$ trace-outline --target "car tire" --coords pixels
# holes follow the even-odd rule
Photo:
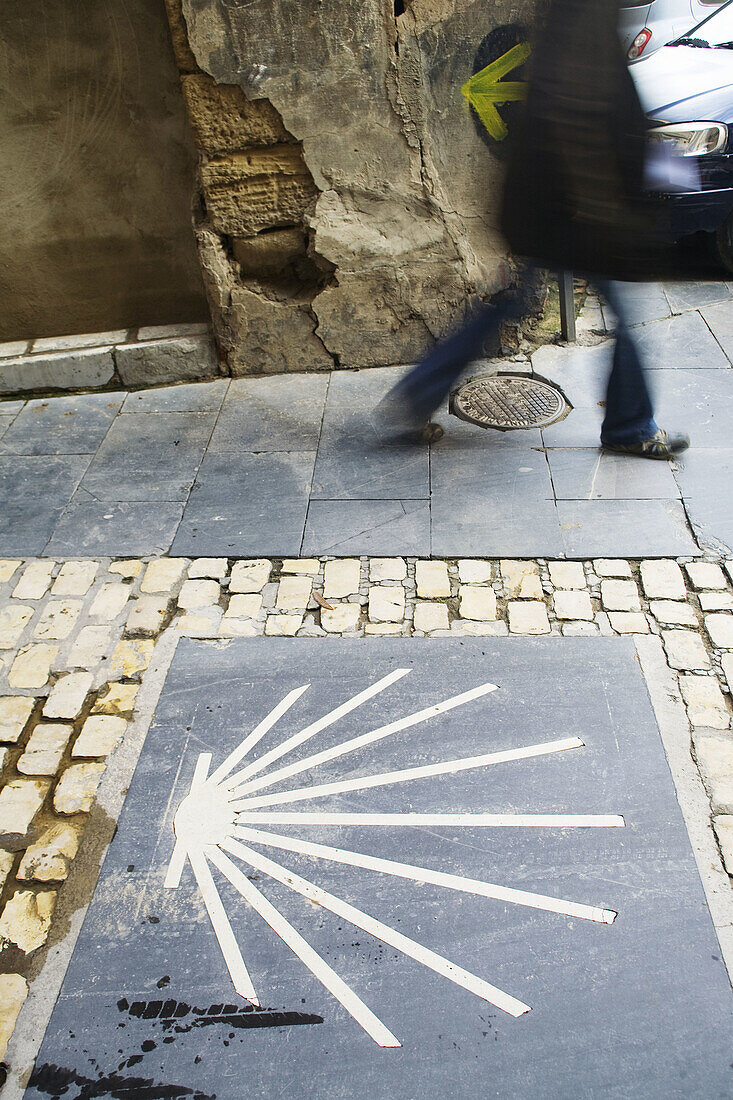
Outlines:
[[[727,271],[733,273],[733,214],[730,214],[713,236],[713,247],[715,255],[721,264],[725,267]]]

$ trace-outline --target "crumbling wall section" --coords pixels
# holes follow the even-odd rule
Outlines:
[[[201,158],[197,235],[215,324],[232,373],[371,366],[414,361],[462,318],[472,302],[503,289],[513,277],[504,247],[493,226],[492,198],[499,190],[501,162],[480,138],[459,89],[472,72],[476,49],[492,23],[516,17],[517,3],[499,0],[488,6],[481,0],[418,0],[400,5],[387,0],[166,0],[188,110]]]
[[[219,347],[232,375],[332,368],[335,361],[315,334],[317,322],[310,305],[330,276],[330,264],[315,262],[309,251],[306,215],[315,205],[317,190],[298,141],[286,129],[280,115],[266,99],[249,99],[237,84],[220,83],[199,68],[190,46],[180,0],[166,0],[175,53],[181,74],[181,86],[200,159],[198,175],[199,199],[193,220],[204,279]]]

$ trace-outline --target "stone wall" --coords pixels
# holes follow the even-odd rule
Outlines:
[[[191,209],[196,153],[188,128],[162,0],[57,0],[39,5],[22,0],[4,0],[0,68],[0,342],[180,322],[208,321],[208,313],[191,225]]]
[[[501,174],[501,143],[490,138],[460,91],[469,78],[516,42],[516,24],[530,15],[529,0],[414,0],[408,4],[379,0],[166,0],[183,91],[200,154],[201,205],[196,215],[200,257],[217,336],[232,374],[378,365],[413,361],[462,319],[469,304],[506,288],[514,272],[495,226]]]

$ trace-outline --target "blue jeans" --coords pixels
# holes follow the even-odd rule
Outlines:
[[[498,303],[480,306],[472,318],[449,338],[435,346],[430,352],[393,390],[393,396],[404,403],[415,421],[427,423],[450,391],[455,382],[470,364],[482,356],[484,345],[492,335],[496,341],[502,323],[509,319],[520,319],[526,312],[530,291],[530,277],[521,282],[516,291]],[[618,317],[618,329],[612,368],[607,385],[606,410],[601,433],[602,440],[611,443],[629,443],[649,438],[658,429],[654,421],[650,395],[636,346],[625,322],[626,309],[624,288],[615,283],[603,281],[596,283]]]
[[[652,401],[636,343],[628,328],[626,303],[631,284],[624,285],[609,281],[596,281],[596,285],[617,316],[618,322],[612,368],[607,385],[605,417],[601,429],[601,440],[608,443],[623,444],[649,439],[658,429],[653,417]]]

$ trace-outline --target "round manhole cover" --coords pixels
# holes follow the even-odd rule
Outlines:
[[[468,381],[451,395],[450,411],[460,418],[483,427],[505,430],[513,430],[545,427],[563,418],[570,410],[570,406],[561,391],[552,383],[523,375],[512,375],[508,373],[484,376]]]

